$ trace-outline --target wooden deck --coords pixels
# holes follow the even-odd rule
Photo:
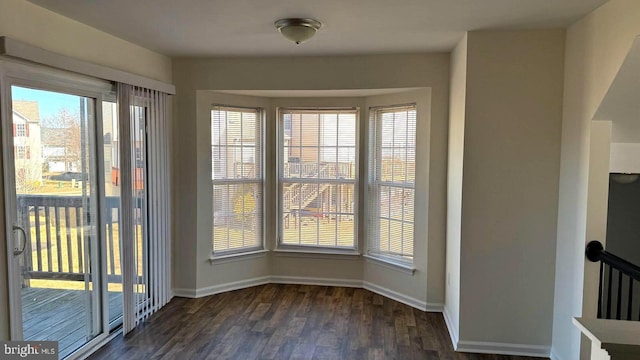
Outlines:
[[[88,333],[85,314],[87,310],[87,294],[81,290],[66,290],[43,288],[22,288],[23,321],[23,332],[25,340],[50,340],[59,341],[60,358],[64,357],[80,347],[86,342]],[[122,292],[109,292],[109,314],[122,314]]]

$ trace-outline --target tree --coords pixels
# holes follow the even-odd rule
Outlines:
[[[250,189],[239,189],[236,193],[234,197],[234,205],[233,210],[236,215],[237,221],[244,221],[245,223],[254,224],[251,221],[253,217],[253,213],[256,208],[256,200],[252,190]]]
[[[55,161],[64,162],[65,171],[78,171],[81,159],[82,142],[81,129],[79,115],[65,108],[61,108],[57,114],[44,120],[42,129],[43,147],[47,149],[44,153],[44,161],[47,163],[51,161]]]

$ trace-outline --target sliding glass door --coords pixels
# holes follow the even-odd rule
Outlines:
[[[111,330],[122,324],[123,308],[122,250],[121,223],[121,194],[122,190],[120,160],[118,128],[118,113],[115,99],[109,99],[102,102],[102,128],[103,166],[101,170],[104,175],[104,187],[105,199],[103,209],[105,224],[104,223],[105,236],[103,241],[106,260],[107,282],[108,319]]]
[[[25,340],[54,340],[59,342],[59,354],[65,357],[103,333],[101,250],[99,200],[99,178],[96,148],[96,121],[98,98],[13,85],[10,89],[11,103],[11,136],[5,144],[13,155],[5,168],[5,179],[13,179],[8,195],[12,195],[11,208],[5,209],[12,219],[13,241],[13,259],[18,269],[12,278],[19,292],[14,298],[13,309],[20,308],[19,321],[15,326],[21,328],[21,338]]]
[[[120,185],[118,140],[117,136],[118,118],[113,83],[72,74],[38,69],[31,66],[0,61],[0,108],[2,116],[3,178],[10,295],[11,340],[58,341],[60,359],[82,357],[87,350],[104,341],[112,330],[123,323],[123,294]]]
[[[166,94],[122,84],[117,84],[79,75],[0,59],[0,101],[2,157],[4,216],[10,303],[11,340],[58,341],[60,358],[81,358],[105,341],[121,325],[125,333],[169,301],[170,283],[168,245],[170,230],[168,222],[168,168],[166,148]],[[164,216],[150,219],[149,213]],[[148,143],[153,136],[160,141]],[[149,183],[150,172],[155,182]]]

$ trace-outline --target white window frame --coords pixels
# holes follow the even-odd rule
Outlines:
[[[402,104],[372,107],[369,110],[369,165],[368,204],[367,209],[368,227],[367,231],[368,237],[367,252],[366,257],[371,259],[393,264],[403,268],[414,270],[413,266],[415,261],[416,222],[415,220],[416,188],[417,188],[415,178],[413,183],[405,183],[396,182],[382,181],[377,171],[378,167],[376,162],[379,157],[378,155],[381,150],[379,117],[378,114],[384,111],[390,111],[406,109],[413,109],[416,113],[416,129],[414,129],[416,135],[414,152],[415,160],[416,161],[414,171],[416,171],[418,165],[417,160],[417,129],[418,107],[416,103]],[[410,189],[414,191],[413,208],[414,218],[412,222],[413,226],[413,248],[410,257],[381,251],[379,243],[380,239],[379,226],[381,217],[379,213],[370,208],[372,203],[378,205],[380,192],[379,188],[384,186],[402,189]]]
[[[276,170],[278,192],[276,201],[277,207],[277,232],[276,251],[290,252],[349,255],[359,255],[359,225],[360,218],[359,209],[360,205],[359,192],[361,178],[360,175],[360,108],[356,107],[316,107],[280,107],[276,109],[277,123],[277,147],[276,151],[277,163],[277,172]],[[354,246],[348,248],[317,245],[283,244],[283,233],[284,229],[283,222],[283,192],[284,174],[283,161],[284,139],[285,131],[283,114],[286,112],[294,112],[296,111],[319,112],[337,112],[350,111],[354,112],[356,117],[355,132],[355,179],[321,179],[299,178],[287,178],[287,180],[292,180],[299,181],[303,183],[329,184],[352,184],[354,188],[353,224],[354,228]]]
[[[251,184],[257,184],[262,193],[261,206],[259,210],[261,213],[261,222],[258,227],[260,232],[260,240],[257,246],[246,247],[216,251],[214,249],[213,234],[211,240],[211,261],[227,259],[228,258],[265,252],[265,243],[266,223],[265,219],[266,201],[265,164],[265,152],[266,148],[265,143],[266,138],[265,133],[266,113],[264,109],[260,107],[256,107],[240,106],[224,104],[212,104],[209,113],[209,120],[210,124],[213,122],[212,113],[218,108],[240,111],[249,111],[257,113],[256,119],[259,123],[260,132],[259,137],[255,139],[256,144],[253,146],[260,146],[259,153],[260,158],[253,161],[260,161],[260,176],[258,181],[254,178],[246,179],[242,178],[236,179],[227,179],[217,180],[211,179],[212,196],[211,201],[213,201],[214,189],[214,185]],[[213,159],[209,162],[211,166],[209,174],[213,174]],[[212,226],[213,224],[216,210],[212,207]],[[210,137],[210,149],[214,146]]]
[[[26,137],[26,123],[22,124],[23,123],[19,123],[17,124],[16,125],[16,137]]]
[[[27,155],[26,157],[27,151],[27,145],[15,145],[15,149],[16,153],[15,155],[16,159],[27,159]]]
[[[32,88],[41,90],[59,92],[96,99],[95,104],[95,111],[98,117],[92,136],[96,139],[96,148],[97,164],[101,164],[101,154],[103,150],[102,137],[97,136],[102,130],[102,122],[98,121],[102,113],[102,101],[107,94],[113,90],[113,83],[79,74],[56,69],[37,66],[18,60],[0,59],[0,102],[3,107],[0,111],[4,119],[12,119],[11,106],[11,87],[15,86]],[[86,343],[79,349],[69,355],[66,359],[73,360],[79,358],[96,350],[101,346],[107,343],[110,335],[108,309],[94,304],[96,310],[92,315],[94,324],[102,324],[96,327],[97,335]],[[9,283],[9,296],[10,322],[17,325],[10,327],[11,339],[22,339],[22,324],[20,312],[22,304],[21,293],[17,282]],[[100,278],[100,294],[99,299],[91,299],[92,302],[108,303],[106,251],[100,251],[99,254],[92,254],[91,263],[101,267],[100,271],[93,270]],[[2,135],[4,155],[3,161],[5,169],[14,167],[14,159],[13,154],[10,150],[13,142],[13,133],[10,128],[4,129],[11,121],[4,121],[3,128],[6,135]],[[106,228],[102,213],[102,204],[104,204],[104,192],[100,184],[104,183],[103,171],[97,171],[98,175],[95,182],[97,187],[96,194],[99,198],[97,228],[101,233],[99,238],[106,239],[106,235],[102,232]],[[13,278],[19,270],[13,255],[14,241],[7,241],[6,245],[8,260],[8,277]],[[11,194],[15,186],[15,178],[6,178],[3,183],[5,194]],[[5,208],[11,208],[15,207],[13,196],[5,196]],[[14,223],[13,215],[7,212],[4,221],[9,224]],[[13,238],[11,227],[6,227],[5,236],[8,240]]]

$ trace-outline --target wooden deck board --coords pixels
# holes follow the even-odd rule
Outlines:
[[[23,321],[23,332],[25,340],[48,340],[59,341],[59,351],[62,358],[81,346],[86,342],[87,332],[85,313],[87,304],[86,293],[81,290],[67,290],[43,288],[22,288]],[[122,313],[122,293],[116,292],[109,292],[109,314]]]

